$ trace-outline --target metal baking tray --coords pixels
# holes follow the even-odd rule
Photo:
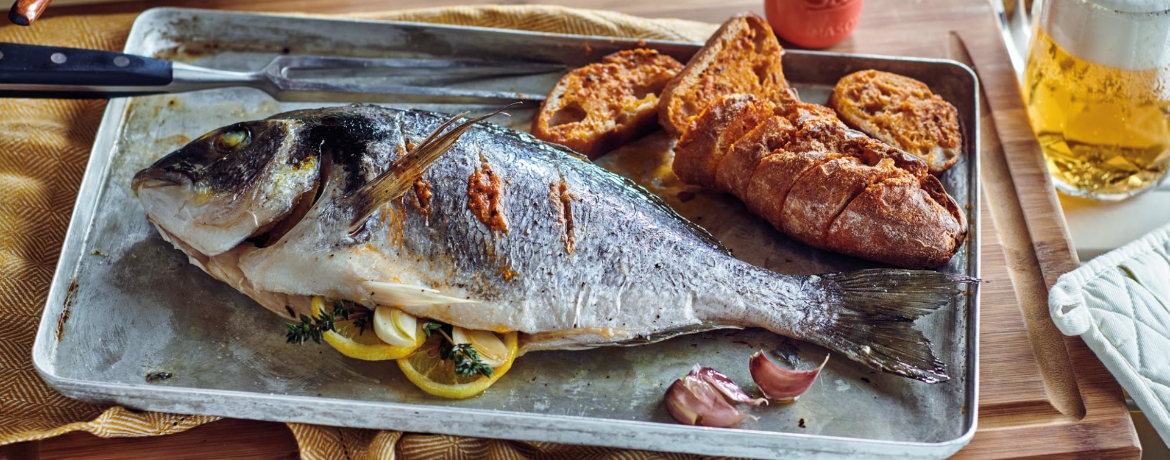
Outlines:
[[[706,332],[647,346],[564,352],[534,352],[521,357],[508,375],[480,397],[457,402],[430,397],[407,382],[393,363],[348,360],[327,346],[285,344],[283,320],[191,265],[150,227],[128,186],[133,173],[192,138],[217,127],[286,110],[336,104],[344,101],[286,103],[247,88],[111,100],[101,122],[36,339],[33,361],[44,380],[68,397],[147,410],[243,418],[759,458],[948,457],[974,436],[977,403],[978,288],[917,323],[934,344],[953,379],[933,386],[873,371],[844,359],[833,358],[815,386],[794,404],[776,404],[751,411],[759,417],[734,430],[684,426],[674,423],[660,401],[667,386],[697,362],[721,370],[752,390],[747,357],[757,349],[776,350],[801,369],[815,366],[826,351],[759,330]],[[361,56],[445,56],[537,60],[582,65],[619,49],[648,45],[685,61],[699,45],[443,26],[162,8],[145,12],[135,21],[124,51],[231,69],[254,69],[279,53]],[[670,140],[660,131],[602,158],[597,164],[625,174],[663,197],[683,215],[708,228],[743,260],[785,273],[814,273],[871,267],[875,264],[812,249],[783,237],[733,198],[680,184],[669,172]],[[963,159],[941,179],[968,214],[970,233],[965,248],[942,270],[979,276],[978,86],[974,74],[962,64],[948,61],[789,51],[784,59],[784,72],[806,101],[824,102],[833,83],[848,72],[874,67],[923,80],[959,110],[964,136]],[[547,93],[559,76],[543,75],[475,83],[489,89]],[[530,123],[532,110],[518,110],[504,123],[521,130]],[[450,112],[490,108],[415,104],[416,108]]]

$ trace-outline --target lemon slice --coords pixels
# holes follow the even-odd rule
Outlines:
[[[421,324],[416,324],[415,345],[411,346],[396,346],[388,344],[379,339],[368,321],[364,331],[359,332],[358,328],[350,321],[335,321],[335,331],[324,332],[323,337],[326,342],[345,356],[361,360],[374,361],[392,360],[402,358],[409,355],[420,347],[425,339]],[[319,315],[326,307],[326,303],[322,297],[314,297],[312,303],[313,315]]]
[[[450,399],[465,399],[479,395],[498,380],[509,370],[515,359],[518,348],[518,332],[509,332],[502,339],[508,353],[502,364],[493,368],[493,374],[489,377],[478,375],[467,377],[458,376],[455,372],[454,363],[450,360],[441,360],[438,347],[445,338],[440,334],[434,334],[414,353],[408,357],[397,360],[398,365],[408,379],[425,392],[437,396]]]

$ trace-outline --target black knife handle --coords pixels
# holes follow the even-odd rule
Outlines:
[[[8,43],[0,43],[0,84],[43,85],[66,85],[88,87],[129,86],[164,86],[172,82],[173,76],[171,61],[113,52],[72,48]]]

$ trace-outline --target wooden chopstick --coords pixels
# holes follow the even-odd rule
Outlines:
[[[18,25],[25,26],[31,25],[34,21],[40,17],[49,4],[51,0],[16,0],[9,12],[8,17],[11,22]]]

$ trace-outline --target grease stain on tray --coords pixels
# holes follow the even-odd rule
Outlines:
[[[159,383],[168,380],[173,377],[173,374],[169,372],[150,372],[145,375],[146,382],[151,383]]]
[[[59,315],[55,330],[55,337],[59,343],[62,339],[65,324],[69,317],[71,312],[71,308],[73,304],[74,295],[78,287],[78,283],[75,277],[71,281],[66,293],[63,303],[63,309],[61,314]]]

